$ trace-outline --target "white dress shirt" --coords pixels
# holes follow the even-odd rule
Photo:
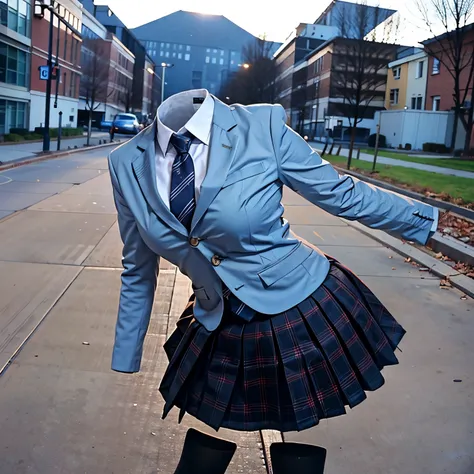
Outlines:
[[[156,178],[158,193],[165,204],[169,209],[172,167],[176,154],[176,150],[170,143],[170,139],[173,133],[183,133],[187,131],[195,137],[191,145],[189,152],[193,160],[195,173],[195,182],[196,202],[199,196],[201,185],[206,175],[208,162],[210,136],[214,110],[214,102],[208,91],[204,89],[187,91],[174,95],[163,102],[157,110],[157,135],[158,147],[156,147]],[[202,104],[198,103],[203,100]]]

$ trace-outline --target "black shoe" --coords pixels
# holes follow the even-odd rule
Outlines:
[[[270,453],[272,464],[273,474],[323,474],[326,456],[326,449],[318,446],[309,445],[297,443],[273,443],[270,447]]]
[[[224,474],[236,450],[236,444],[228,441],[210,436],[191,428],[187,433],[183,449],[178,466],[174,474]]]

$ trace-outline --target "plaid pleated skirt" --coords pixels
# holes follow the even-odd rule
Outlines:
[[[220,427],[245,431],[271,429],[283,432],[304,430],[318,424],[319,420],[346,414],[346,406],[353,408],[366,398],[366,391],[374,391],[383,385],[382,367],[399,363],[394,352],[405,332],[375,295],[349,270],[331,258],[331,269],[324,283],[309,297],[293,308],[277,315],[258,314],[250,323],[233,314],[227,306],[220,326],[213,332],[207,331],[193,316],[193,296],[177,324],[177,328],[164,345],[170,362],[160,386],[160,391],[165,401],[164,418],[174,405],[180,409],[179,423],[186,412],[218,431]]]

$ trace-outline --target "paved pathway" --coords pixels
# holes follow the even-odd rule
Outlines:
[[[104,150],[74,154],[63,162],[51,159],[48,165],[30,165],[9,172],[9,183],[0,186],[0,202],[21,195],[41,194],[25,209],[0,220],[0,366],[6,368],[0,378],[0,474],[102,474],[173,473],[188,426],[204,427],[186,415],[182,425],[177,425],[177,409],[164,421],[160,420],[162,401],[157,389],[167,362],[162,347],[191,290],[189,281],[167,262],[162,262],[155,304],[145,347],[142,371],[132,376],[110,372],[110,360],[120,283],[121,249]],[[400,365],[385,369],[386,385],[345,416],[325,421],[312,430],[284,435],[286,440],[319,444],[328,448],[327,474],[472,474],[474,467],[472,440],[474,429],[474,348],[474,304],[454,289],[441,290],[438,279],[420,271],[375,241],[353,229],[344,222],[317,209],[292,192],[285,192],[285,215],[292,224],[294,232],[339,259],[361,276],[408,330],[399,354]],[[258,433],[235,433],[223,430],[218,435],[235,441],[240,445],[228,473],[264,474]],[[68,167],[67,160],[81,164]]]
[[[379,156],[377,158],[377,163],[422,170],[441,174],[474,179],[474,172],[459,170],[431,165],[405,161],[397,159]],[[360,153],[360,160],[373,162],[373,155],[365,153]],[[313,143],[311,145],[320,153],[323,149],[320,143]],[[348,156],[348,149],[342,149],[340,155],[343,156]],[[354,152],[353,160],[356,164],[356,152]]]

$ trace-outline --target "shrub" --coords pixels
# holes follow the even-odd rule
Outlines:
[[[77,128],[71,127],[63,127],[62,130],[62,137],[84,136],[83,135],[84,131],[82,127]],[[50,137],[53,138],[57,138],[58,136],[58,128],[50,128]],[[35,129],[35,133],[37,134],[41,134],[42,137],[44,133],[44,127],[36,127]]]
[[[448,153],[450,149],[443,144],[427,142],[423,144],[423,150],[424,152],[437,153]]]
[[[43,135],[35,133],[30,133],[26,135],[25,134],[24,139],[28,141],[37,140],[41,140],[43,137]]]
[[[405,146],[405,150],[412,150],[412,145],[410,143],[406,143]]]
[[[376,134],[373,134],[369,136],[368,142],[368,146],[374,148],[376,143]],[[386,148],[386,139],[385,135],[380,134],[379,137],[379,147],[382,148]]]
[[[29,131],[28,129],[24,128],[10,128],[10,132],[8,133],[12,134],[24,136],[28,135]]]
[[[20,142],[24,140],[24,137],[18,134],[10,133],[9,134],[5,134],[4,138],[5,142]]]

